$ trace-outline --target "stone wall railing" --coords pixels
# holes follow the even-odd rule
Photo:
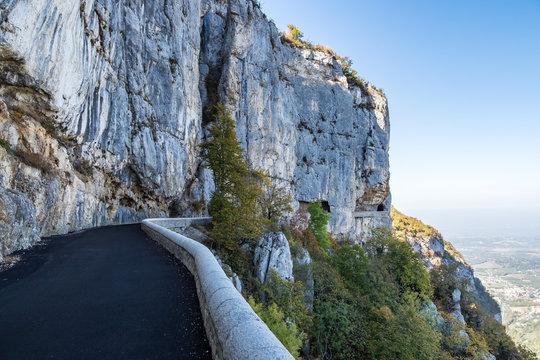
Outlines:
[[[377,217],[380,217],[389,216],[390,212],[388,211],[356,211],[354,214],[355,218]]]
[[[168,250],[186,266],[195,278],[198,296],[207,336],[211,346],[213,359],[239,360],[244,359],[294,359],[291,355],[253,310],[227,277],[213,255],[207,247],[200,243],[168,229],[210,222],[211,218],[178,218],[176,219],[148,219],[143,221],[141,225],[142,229],[151,238]]]

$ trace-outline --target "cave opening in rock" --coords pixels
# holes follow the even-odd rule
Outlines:
[[[321,205],[322,209],[330,213],[330,206],[328,202],[323,200],[322,202],[321,200]]]
[[[377,211],[384,211],[386,210],[384,204],[379,204],[377,208]]]

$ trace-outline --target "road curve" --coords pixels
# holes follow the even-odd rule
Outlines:
[[[203,326],[194,280],[188,270],[163,249],[146,237],[138,225],[104,227],[70,235],[53,237],[24,254],[21,261],[12,268],[0,273],[0,360],[16,359],[211,359],[211,352]]]

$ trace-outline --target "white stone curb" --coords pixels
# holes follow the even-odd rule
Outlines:
[[[211,346],[213,359],[237,360],[264,359],[272,360],[281,359],[294,359],[291,355],[253,310],[227,277],[208,248],[200,243],[166,228],[183,227],[192,224],[209,222],[212,218],[167,218],[165,219],[147,219],[142,222],[141,227],[146,234],[176,256],[189,270],[195,279],[202,314],[207,336]]]

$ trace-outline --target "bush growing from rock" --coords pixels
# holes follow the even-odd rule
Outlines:
[[[320,200],[317,202],[313,202],[308,205],[308,211],[310,215],[308,225],[318,242],[320,249],[330,248],[330,241],[327,229],[328,222],[330,218],[330,214],[322,208]]]

